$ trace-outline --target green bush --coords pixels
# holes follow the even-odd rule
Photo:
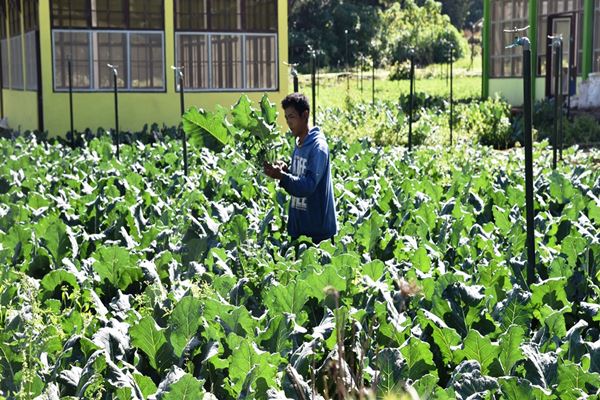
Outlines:
[[[411,47],[415,52],[415,61],[421,65],[428,65],[434,63],[448,62],[449,57],[449,45],[454,46],[454,59],[460,59],[467,52],[467,43],[458,30],[452,25],[448,16],[441,13],[441,4],[432,0],[425,0],[420,8],[413,0],[406,0],[401,3],[394,3],[391,7],[380,13],[380,30],[377,41],[380,53],[390,66],[408,60]]]
[[[472,103],[458,106],[458,119],[459,127],[463,130],[474,136],[477,142],[483,145],[488,145],[498,149],[505,149],[513,146],[516,141],[510,119],[510,105],[504,101],[498,98],[487,99],[479,103]]]

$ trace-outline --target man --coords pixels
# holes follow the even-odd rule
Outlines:
[[[294,93],[287,96],[282,102],[282,106],[289,129],[296,140],[296,145],[292,155],[291,169],[284,162],[278,162],[273,165],[268,163],[264,163],[264,171],[266,175],[280,181],[280,186],[288,192],[291,196],[289,207],[288,232],[292,240],[296,239],[301,235],[309,236],[315,244],[327,239],[332,239],[337,232],[336,210],[333,195],[333,189],[328,145],[325,136],[318,127],[309,128],[309,119],[310,109],[308,100],[303,94]]]

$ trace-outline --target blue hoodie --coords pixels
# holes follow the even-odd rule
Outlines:
[[[280,184],[291,196],[289,207],[288,232],[291,237],[295,238],[301,235],[309,236],[316,242],[333,237],[337,232],[336,210],[333,195],[333,189],[328,145],[325,137],[318,127],[314,127],[309,132],[301,146],[296,145],[292,155],[292,162],[290,170],[281,180]]]

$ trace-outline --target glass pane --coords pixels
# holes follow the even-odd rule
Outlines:
[[[30,32],[25,35],[25,49],[26,71],[26,90],[38,90],[38,75],[37,52],[37,43],[36,32]]]
[[[11,89],[23,89],[23,56],[22,39],[20,35],[10,38],[10,51],[11,73]]]
[[[90,25],[89,12],[89,0],[52,0],[52,25],[56,28],[74,28],[89,27]]]
[[[126,19],[126,0],[91,0],[92,26],[102,28],[118,28],[123,29],[127,28]]]
[[[274,36],[246,36],[246,87],[256,89],[271,89],[276,88],[276,41]]]
[[[209,88],[209,73],[207,35],[178,35],[177,48],[177,65],[184,67],[184,84],[185,88],[198,89],[205,89]]]
[[[130,34],[130,41],[131,84],[131,88],[155,89],[159,89],[164,87],[163,49],[162,34]]]
[[[72,65],[72,80],[73,88],[89,88],[91,83],[90,72],[90,34],[87,32],[70,32],[54,32],[54,81],[56,89],[68,89],[68,60],[71,59]]]
[[[211,88],[243,88],[242,54],[241,36],[237,35],[213,35],[211,43],[212,71]]]
[[[9,37],[13,37],[21,34],[21,14],[18,8],[13,6],[14,7],[9,7],[8,11],[9,31]]]
[[[235,30],[241,30],[241,0],[211,0],[210,4],[211,6],[210,12],[211,24],[211,30],[215,31],[220,30],[228,31]]]
[[[2,81],[3,79],[2,86],[4,88],[9,88],[9,70],[8,66],[9,64],[9,60],[8,39],[2,39],[0,42],[0,48],[2,60]]]
[[[164,29],[163,2],[162,0],[130,0],[129,5],[129,29]]]
[[[110,64],[118,66],[117,86],[122,88],[126,87],[127,79],[126,50],[127,41],[125,33],[99,33],[93,32],[94,54],[94,88],[99,89],[106,89],[113,88],[113,72],[106,64]]]
[[[23,4],[24,10],[23,15],[24,13],[24,31],[27,32],[33,31],[38,29],[39,25],[38,16],[39,16],[38,9],[38,1],[34,0],[24,0]]]
[[[244,13],[245,29],[247,31],[271,31],[275,32],[277,29],[277,20],[276,1],[272,0],[246,0]]]
[[[197,30],[208,30],[208,21],[206,0],[176,0],[175,5],[175,11],[176,13],[175,18],[176,30],[182,30],[192,31]]]

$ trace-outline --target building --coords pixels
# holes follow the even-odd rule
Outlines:
[[[47,130],[51,136],[65,134],[70,128],[69,105],[69,75],[73,94],[75,130],[114,126],[113,72],[106,64],[116,65],[119,91],[119,117],[121,130],[139,131],[147,123],[155,122],[176,125],[180,120],[180,107],[176,73],[170,67],[183,65],[186,106],[194,105],[211,110],[218,104],[226,106],[233,104],[243,92],[256,101],[266,92],[274,102],[280,100],[288,90],[287,67],[282,61],[287,60],[287,0],[0,0],[1,111],[11,128]]]
[[[554,56],[549,48],[550,43],[549,34],[562,34],[564,42],[562,71],[563,81],[563,94],[577,94],[580,83],[600,72],[600,0],[484,0],[484,30],[483,95],[488,96],[497,93],[516,106],[523,103],[522,64],[522,48],[505,49],[514,40],[514,34],[503,33],[505,29],[530,26],[525,33],[531,41],[532,55],[532,67],[534,79],[532,93],[537,100],[553,95],[552,70]]]

